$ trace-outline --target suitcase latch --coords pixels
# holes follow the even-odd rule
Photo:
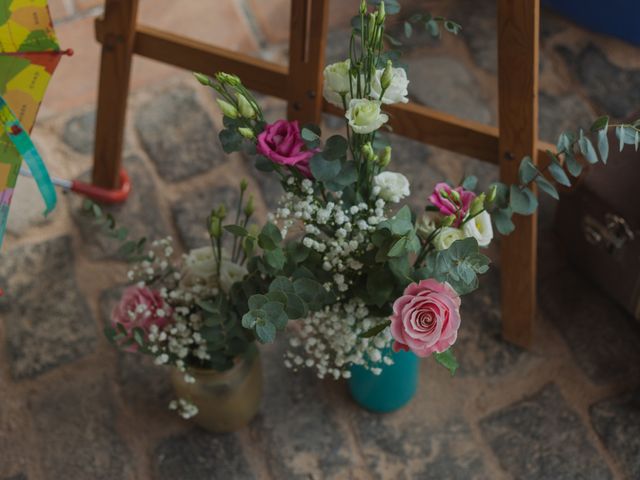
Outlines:
[[[616,214],[608,213],[604,215],[604,223],[587,214],[583,219],[583,231],[585,238],[590,244],[604,247],[610,253],[620,249],[627,243],[634,240],[635,236],[625,219]]]

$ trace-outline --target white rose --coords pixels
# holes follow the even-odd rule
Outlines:
[[[373,179],[373,183],[375,187],[379,187],[380,191],[379,196],[384,200],[396,203],[400,201],[401,199],[410,195],[410,185],[408,180],[404,175],[394,172],[386,171],[376,175]]]
[[[243,279],[248,273],[247,269],[243,266],[235,263],[223,258],[220,275],[220,286],[224,292],[228,293],[231,287],[234,283]]]
[[[371,97],[377,100],[381,100],[383,104],[404,103],[408,103],[408,87],[409,81],[405,70],[401,68],[392,68],[392,73],[391,82],[389,86],[385,91],[383,99],[379,98],[382,90],[381,83],[381,79],[385,69],[380,69],[376,71],[372,84],[371,93]]]
[[[450,227],[443,227],[432,241],[437,251],[438,250],[445,250],[449,248],[455,241],[460,240],[465,238],[464,232],[459,229]]]
[[[349,124],[355,133],[362,134],[368,134],[380,128],[384,123],[388,121],[388,116],[381,112],[381,106],[380,101],[364,99],[352,99],[349,103],[349,107],[345,115],[348,120]]]
[[[479,246],[484,247],[489,245],[493,237],[493,232],[491,218],[487,211],[483,211],[463,224],[462,230],[467,237],[472,237],[476,239]]]
[[[323,96],[328,102],[338,107],[343,108],[343,103],[342,96],[345,96],[346,102],[349,102],[350,83],[349,76],[350,61],[349,59],[326,66],[323,73],[324,78],[323,89]]]

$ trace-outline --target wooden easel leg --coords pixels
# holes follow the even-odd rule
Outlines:
[[[118,189],[122,157],[124,130],[131,65],[135,35],[138,0],[106,0],[104,18],[96,21],[96,29],[101,28],[104,37],[101,60],[94,154],[93,183],[98,186],[109,189]]]
[[[289,93],[288,114],[289,120],[297,120],[319,124],[321,119],[322,107],[322,73],[324,68],[326,39],[327,38],[329,0],[296,0],[291,2],[291,16],[289,58],[289,75],[287,88]]]
[[[499,95],[500,173],[503,183],[513,183],[517,181],[518,169],[521,158],[530,155],[536,162],[537,140],[538,104],[539,0],[498,0]],[[514,216],[515,232],[503,239],[501,255],[503,336],[508,340],[523,347],[531,346],[536,306],[536,272],[537,216],[528,217]]]

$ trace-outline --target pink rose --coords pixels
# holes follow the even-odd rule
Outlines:
[[[294,167],[299,170],[302,174],[308,178],[313,178],[309,166],[309,159],[316,153],[313,151],[305,150],[305,144],[301,136],[299,125],[297,121],[289,122],[285,120],[279,120],[274,123],[267,126],[263,132],[258,135],[257,140],[257,151],[277,164]]]
[[[116,328],[118,323],[123,326],[130,338],[132,338],[132,333],[135,328],[142,328],[147,335],[151,326],[155,325],[160,329],[166,326],[169,322],[172,311],[170,306],[164,300],[158,292],[145,287],[129,286],[123,293],[119,303],[112,312],[111,321],[113,327]],[[137,351],[139,346],[135,343],[126,349],[129,351]]]
[[[456,220],[452,226],[458,227],[464,217],[467,213],[473,200],[476,196],[474,192],[465,190],[462,186],[452,189],[446,182],[440,182],[435,186],[434,191],[429,197],[429,201],[439,208],[440,213],[447,216],[456,215]]]
[[[432,279],[428,279],[410,285],[405,289],[404,294],[395,301],[391,318],[391,333],[395,341],[393,347],[394,351],[405,350],[410,350],[420,357],[426,357],[435,352],[440,353],[444,352],[456,341],[458,329],[461,321],[459,310],[461,302],[458,295],[448,283],[440,283]]]

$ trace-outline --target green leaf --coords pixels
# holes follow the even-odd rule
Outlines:
[[[206,312],[211,313],[219,313],[219,309],[213,302],[206,300],[200,299],[195,302],[200,308]]]
[[[255,294],[250,297],[248,302],[250,310],[255,310],[259,309],[265,304],[269,301],[267,297],[261,294]]]
[[[366,289],[371,300],[379,307],[383,306],[389,299],[393,290],[393,283],[387,269],[383,267],[370,273],[367,277]]]
[[[261,320],[256,323],[255,330],[258,338],[261,343],[270,343],[274,341],[276,332],[276,328],[274,324],[264,320]]]
[[[387,257],[398,257],[406,253],[407,247],[407,237],[401,237],[393,243],[391,247],[387,253]]]
[[[261,232],[258,237],[258,242],[261,248],[267,250],[271,250],[275,249],[282,240],[281,231],[273,224],[269,222],[263,227]]]
[[[549,171],[554,179],[560,184],[569,187],[571,186],[571,182],[560,164],[553,162],[549,166]]]
[[[243,142],[243,137],[235,130],[229,129],[225,129],[219,132],[219,138],[225,153],[231,153],[240,150]]]
[[[583,169],[582,165],[578,161],[572,154],[565,154],[565,163],[569,172],[572,176],[577,177],[580,175]]]
[[[302,262],[306,260],[309,256],[310,250],[301,243],[302,242],[293,241],[286,244],[286,252],[289,259],[293,262],[297,264]]]
[[[274,164],[271,160],[264,156],[258,155],[256,157],[255,166],[257,170],[264,172],[273,172],[276,168]]]
[[[412,26],[410,23],[405,21],[404,24],[404,33],[405,37],[410,38],[412,34],[413,31]]]
[[[546,193],[557,200],[559,199],[559,195],[555,187],[543,176],[536,177],[536,182],[539,188]]]
[[[609,121],[609,116],[602,116],[595,120],[591,127],[591,131],[594,132],[605,129],[604,130],[606,131],[608,127]]]
[[[287,293],[293,293],[294,291],[293,283],[287,278],[283,276],[277,276],[272,282],[269,287],[269,292],[276,291]]]
[[[272,302],[278,302],[284,305],[286,305],[287,301],[287,297],[285,293],[280,291],[270,291],[265,295],[271,303]]]
[[[507,235],[511,233],[515,228],[515,226],[511,219],[512,213],[510,208],[504,208],[496,211],[492,213],[492,218],[496,227],[500,234]]]
[[[538,203],[536,198],[532,191],[528,188],[521,188],[517,185],[512,185],[510,189],[510,207],[513,212],[523,215],[530,215],[536,210]]]
[[[262,310],[265,312],[267,321],[275,326],[277,330],[283,330],[287,323],[289,318],[284,309],[284,304],[277,302],[269,302],[262,306]]]
[[[578,143],[579,145],[580,151],[589,164],[594,164],[598,162],[598,158],[596,152],[590,139],[584,136],[584,132],[580,129],[580,135]]]
[[[457,35],[462,30],[462,26],[454,21],[448,20],[444,22],[444,26],[447,31],[455,35]]]
[[[297,295],[293,293],[286,293],[286,301],[287,299],[285,310],[290,320],[291,319],[297,319],[304,318],[308,313],[308,309],[306,305],[301,298]]]
[[[322,155],[326,160],[336,160],[345,157],[347,152],[348,144],[346,139],[340,135],[334,135],[329,138],[326,143]]]
[[[521,161],[519,169],[519,178],[522,184],[527,184],[534,180],[539,173],[537,169],[533,163],[531,157],[525,156]]]
[[[366,331],[359,335],[360,337],[365,338],[370,338],[374,337],[386,329],[391,323],[390,321],[386,321],[384,322],[379,324]]]
[[[459,364],[452,351],[450,347],[449,349],[444,352],[440,353],[434,353],[433,356],[436,361],[441,365],[448,369],[452,376],[454,375],[456,371],[459,367]]]
[[[241,322],[243,327],[247,329],[253,329],[256,324],[257,320],[253,312],[251,310],[244,315],[243,316]]]
[[[476,176],[470,175],[464,179],[462,183],[462,187],[466,190],[472,190],[472,191],[476,189],[478,183],[478,179]]]
[[[224,226],[224,229],[229,232],[235,236],[240,237],[244,237],[248,235],[248,231],[246,229],[239,225],[231,224],[232,225],[228,225]]]
[[[286,260],[285,254],[281,248],[276,248],[271,250],[265,251],[264,256],[266,263],[274,269],[276,270],[280,270],[284,267]]]
[[[323,182],[332,180],[338,175],[341,169],[341,163],[337,161],[332,161],[326,160],[321,154],[316,154],[311,159],[309,163],[311,171],[315,179]]]
[[[432,37],[436,38],[440,37],[440,29],[438,23],[434,20],[432,19],[427,22],[426,21],[425,27],[427,31]]]
[[[135,342],[140,346],[144,346],[145,342],[145,333],[143,329],[139,327],[137,327],[133,329],[133,337]]]

